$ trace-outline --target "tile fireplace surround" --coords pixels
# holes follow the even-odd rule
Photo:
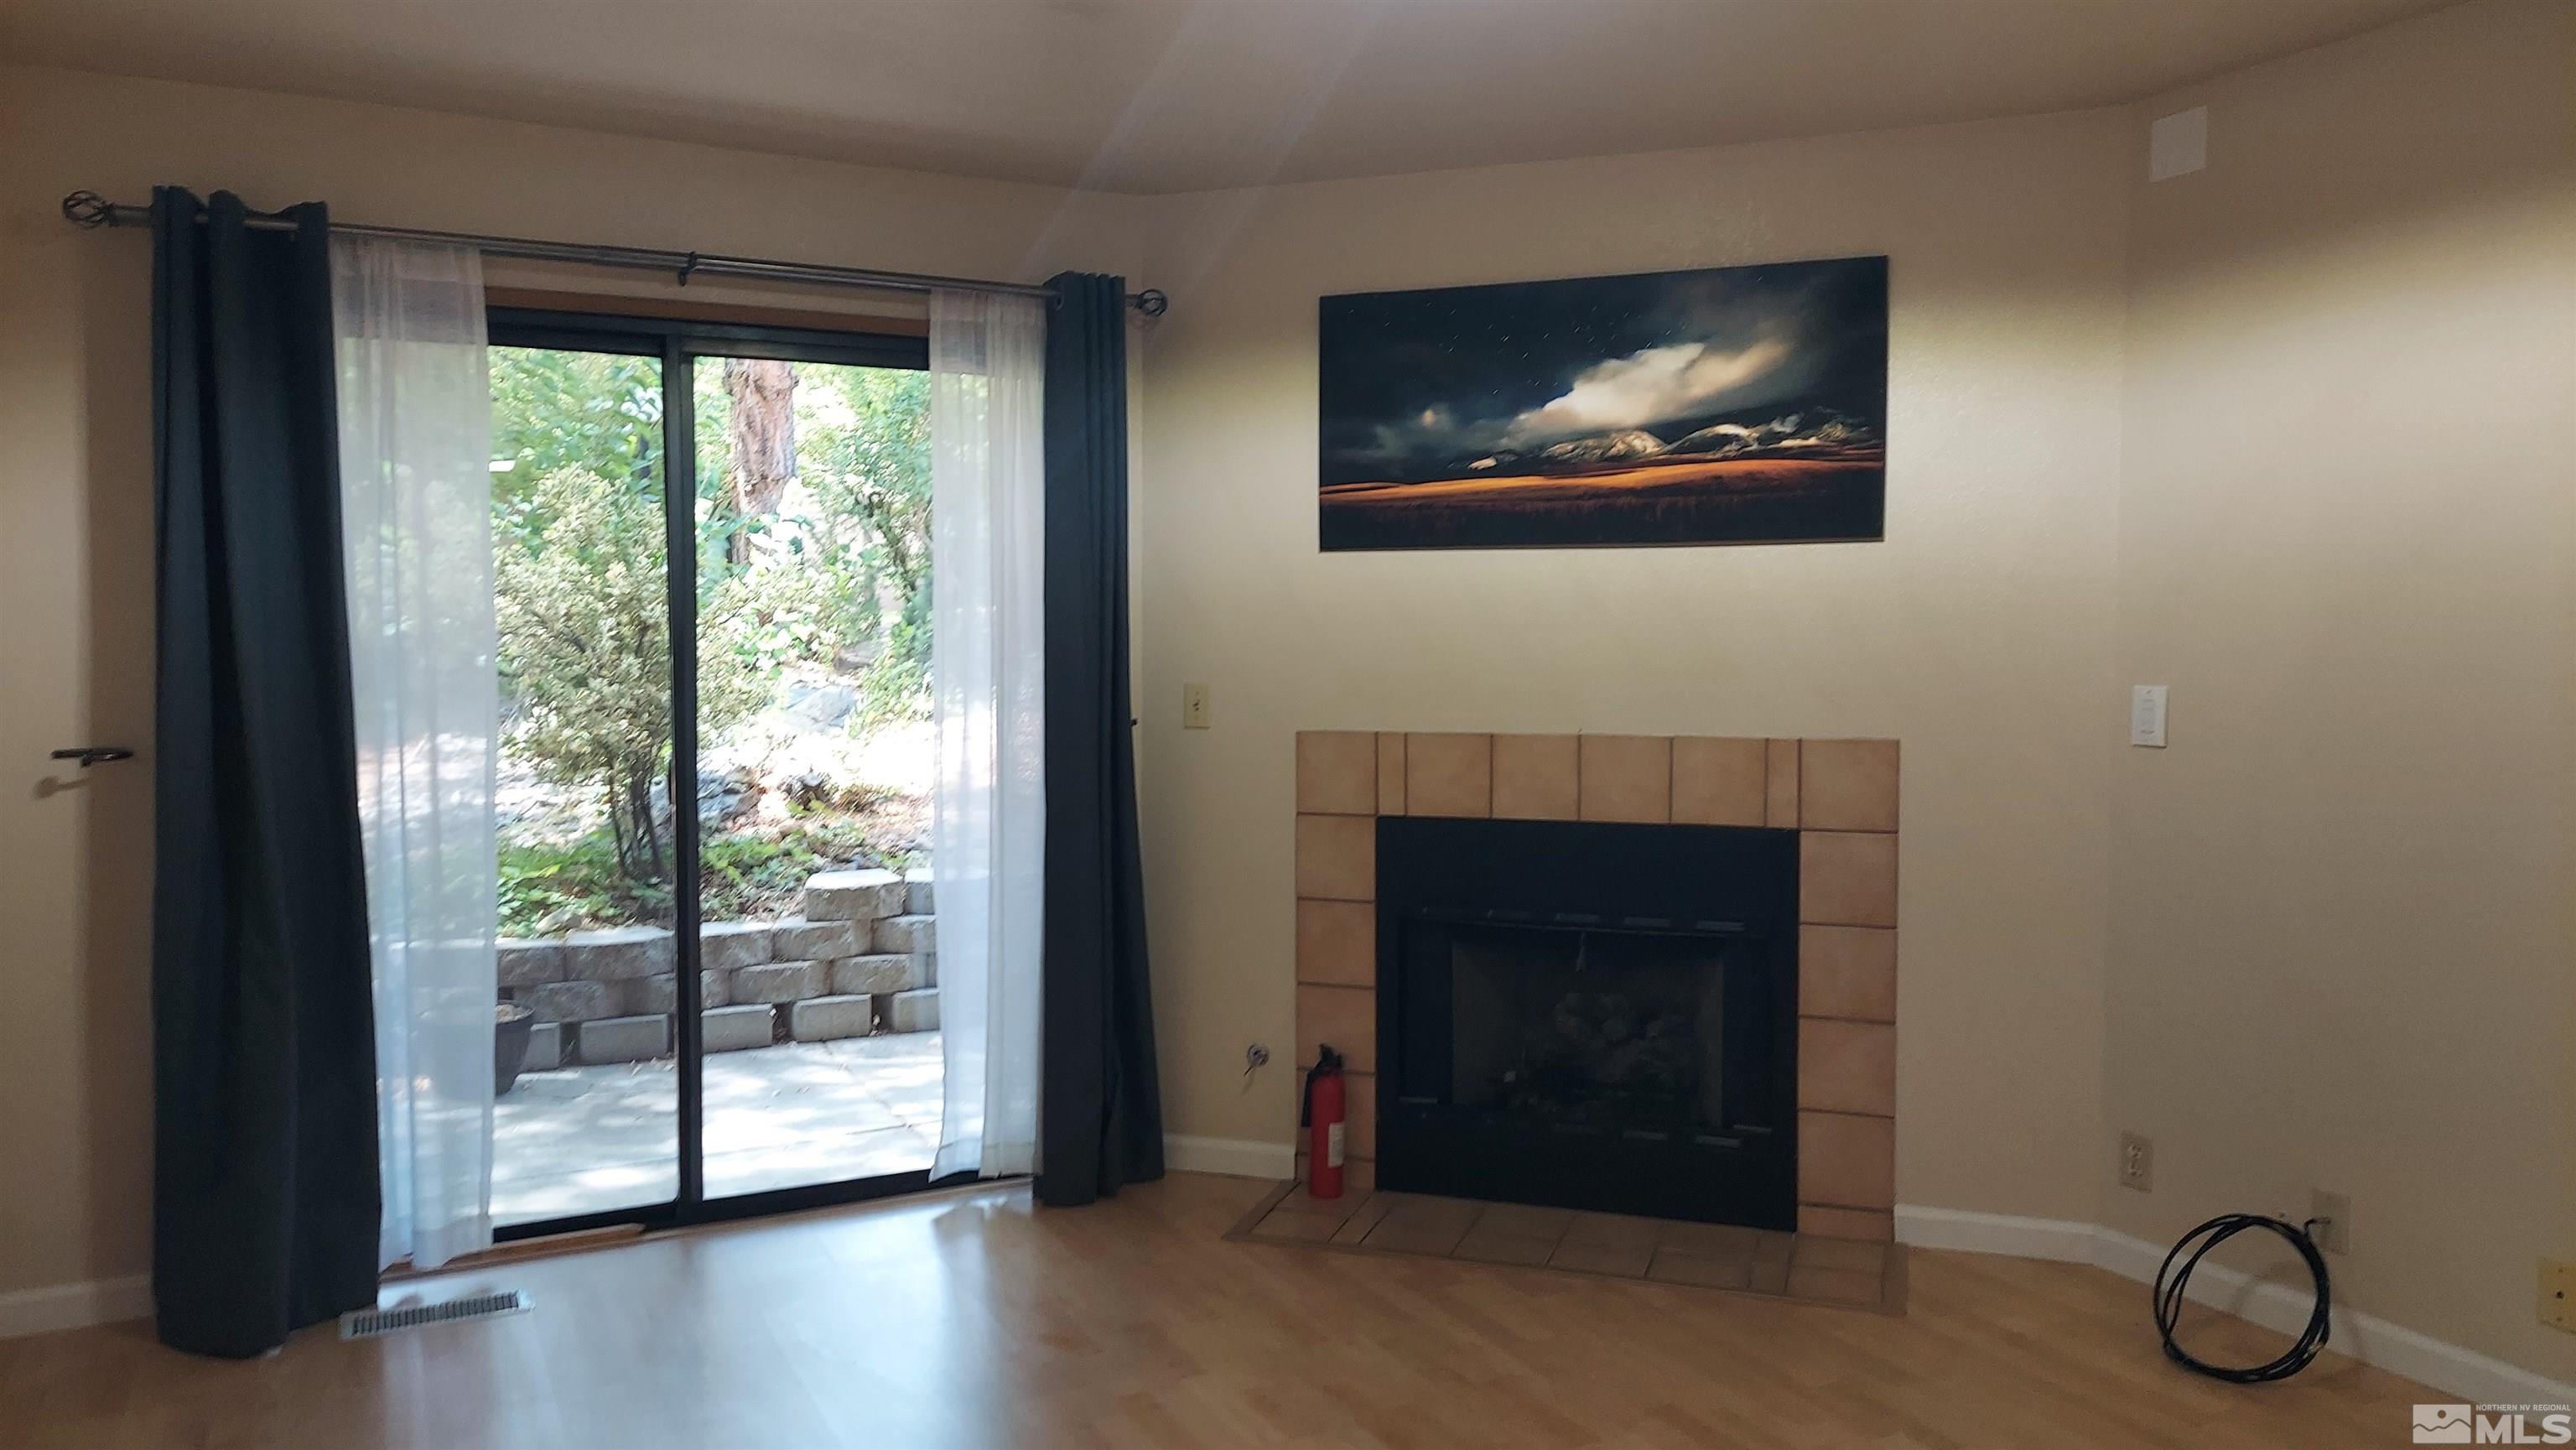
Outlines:
[[[1384,815],[1755,826],[1798,830],[1800,871],[1797,1225],[1802,1234],[1885,1240],[1892,1238],[1899,749],[1886,740],[1307,731],[1296,736],[1295,955],[1298,1061],[1311,1064],[1321,1042],[1343,1051],[1351,1072],[1349,1150],[1362,1186],[1373,1176],[1375,1149],[1376,817]]]

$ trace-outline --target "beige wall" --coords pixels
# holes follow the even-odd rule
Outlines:
[[[1898,1181],[1902,1201],[2090,1219],[2097,1201],[2109,732],[2122,718],[2108,659],[2118,454],[2123,237],[2136,135],[2126,118],[2100,113],[1792,143],[1313,185],[1153,202],[1148,271],[1176,300],[1149,340],[1143,537],[1146,844],[1170,1128],[1183,1134],[1280,1140],[1294,1118],[1289,1064],[1243,1078],[1246,1042],[1291,1043],[1292,732],[1301,728],[1901,737],[1904,751]],[[1885,543],[1768,548],[1319,554],[1316,539],[1316,298],[1322,293],[1885,252],[1892,258],[1890,502]],[[1212,730],[1178,729],[1182,682],[1212,686]]]
[[[1292,1107],[1287,1074],[1242,1081],[1241,1044],[1288,1032],[1290,732],[1303,727],[1898,735],[1905,744],[1900,1202],[2100,1222],[2157,1242],[2229,1208],[2304,1213],[2310,1185],[2353,1195],[2353,1252],[2336,1264],[2344,1302],[2491,1355],[2566,1378],[2576,1342],[2532,1323],[2534,1257],[2576,1251],[2569,1092],[2576,1083],[2576,608],[2576,257],[2569,114],[2576,9],[2550,0],[2487,0],[2125,111],[1718,150],[1151,201],[1150,271],[1178,300],[1151,342],[1144,545],[1147,832],[1170,1111],[1176,1132],[1275,1138]],[[1725,551],[1319,555],[1314,549],[1314,298],[1322,293],[1883,251],[1893,255],[1890,505],[1884,544]],[[2213,108],[2208,171],[2146,184],[2146,120],[2204,100]],[[2122,744],[2129,682],[2173,686],[2173,747],[2153,753]],[[2156,1192],[2114,1188],[2112,1136],[2129,1127],[2158,1141]],[[1215,729],[1177,729],[1182,681],[1213,685]]]
[[[2108,1222],[2155,1241],[2226,1208],[2304,1213],[2312,1186],[2353,1195],[2352,1252],[2336,1264],[2342,1298],[2418,1330],[2566,1378],[2576,1371],[2576,1340],[2534,1323],[2534,1259],[2576,1251],[2576,1034],[2576,300],[2575,5],[2512,1],[2466,6],[2221,80],[2147,109],[2210,106],[2209,170],[2135,190],[2116,656],[2120,679],[2171,685],[2171,747],[2115,759],[2107,1125],[2149,1132],[2158,1148],[2154,1194],[2105,1191]]]
[[[238,190],[261,206],[320,197],[346,220],[767,255],[899,269],[1037,280],[1066,265],[1133,273],[1132,224],[1111,200],[1032,186],[962,181],[368,106],[0,67],[0,577],[0,923],[0,1291],[134,1275],[148,1262],[149,1131],[148,981],[149,765],[109,766],[67,790],[43,759],[50,748],[95,741],[148,745],[151,712],[149,246],[141,231],[80,234],[56,216],[60,196],[81,187],[140,202],[157,181]],[[558,287],[668,288],[658,279],[496,268],[493,275]],[[829,292],[771,293],[699,282],[687,296],[849,307]]]

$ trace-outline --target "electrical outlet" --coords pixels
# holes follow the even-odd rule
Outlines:
[[[2576,1333],[2576,1263],[2543,1258],[2539,1263],[2538,1284],[2538,1319],[2544,1325]]]
[[[2312,1238],[2323,1251],[2336,1254],[2348,1254],[2351,1207],[2349,1196],[2312,1188],[2309,1212],[2310,1219],[2315,1221],[2309,1229]]]
[[[2153,1162],[2153,1146],[2150,1138],[2135,1132],[2122,1132],[2119,1145],[2118,1181],[2121,1186],[2144,1192],[2152,1190]]]
[[[1209,689],[1205,683],[1184,683],[1184,691],[1182,724],[1185,729],[1208,729],[1210,722]]]

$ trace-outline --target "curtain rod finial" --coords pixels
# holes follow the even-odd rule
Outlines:
[[[1139,313],[1149,318],[1162,316],[1168,309],[1169,303],[1168,295],[1159,289],[1148,289],[1136,295],[1132,300],[1132,304]]]
[[[85,228],[98,228],[110,223],[114,206],[97,192],[84,189],[70,192],[61,201],[61,213],[68,221]]]

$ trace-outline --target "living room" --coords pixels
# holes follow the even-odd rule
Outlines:
[[[779,7],[675,61],[676,15],[606,36],[545,4],[471,35],[429,6],[42,4],[7,18],[0,410],[8,531],[6,914],[13,927],[0,1414],[44,1443],[650,1444],[1549,1443],[2338,1445],[2407,1442],[2412,1406],[2514,1415],[2537,1444],[2576,1394],[2576,1343],[2553,1315],[2576,1245],[2568,1130],[2576,1063],[2576,9],[2548,0],[1771,5],[1059,5]],[[175,765],[167,254],[225,224],[179,187],[272,217],[326,202],[329,235],[474,256],[473,377],[502,378],[512,346],[656,365],[603,409],[651,435],[655,707],[634,817],[675,859],[583,892],[564,885],[616,808],[500,850],[558,853],[522,916],[479,874],[468,1077],[483,1071],[496,995],[554,1045],[479,1103],[451,1234],[376,1223],[428,1156],[370,1130],[358,1305],[191,1274],[251,1224],[198,1218],[171,1184],[239,1161],[170,1142],[172,1043],[244,1044],[172,999],[167,902],[240,841],[174,854],[171,823],[239,805]],[[915,523],[944,591],[917,676],[890,686],[910,594],[852,542],[845,642],[729,628],[721,587],[815,542],[907,378],[923,378],[917,491],[970,506],[1044,484],[1046,540],[982,555]],[[494,780],[547,783],[496,539],[550,465],[504,446],[492,388],[456,481],[493,506],[479,590]],[[1516,1052],[1589,1052],[1579,1104],[1497,1065],[1526,1134],[1462,1127],[1471,1059],[1502,1060],[1468,968],[1540,995]],[[1860,482],[1828,507],[1633,510],[1614,491],[1826,459]],[[947,681],[994,698],[1045,654],[1044,815]],[[753,380],[728,357],[798,369],[785,503],[744,504]],[[523,1312],[336,1340],[339,1314],[509,1292]],[[1577,1151],[1600,1101],[1683,1076],[1697,1134],[1634,1122]],[[2167,1337],[2149,1300],[2177,1238],[2232,1214],[2261,1218],[2197,1265]],[[1021,343],[1048,417],[941,391]],[[742,640],[767,704],[720,707],[713,640]],[[357,371],[342,359],[336,496],[354,508]],[[209,1354],[173,1326],[249,1302],[268,1318]],[[1477,501],[1524,481],[1597,492],[1507,520]],[[997,440],[965,473],[939,425],[965,416]],[[2214,1384],[2166,1346],[2211,1367],[2282,1365],[2277,1384]],[[381,940],[366,1101],[389,1041]],[[656,933],[650,963],[611,966],[613,932]],[[803,731],[754,759],[732,719]],[[757,890],[708,880],[758,840]],[[839,688],[825,753],[799,703]],[[365,794],[366,914],[386,928]],[[762,934],[757,956],[715,957],[724,922]],[[1409,980],[1457,1008],[1422,1036]],[[1568,982],[1630,970],[1627,1006]]]

